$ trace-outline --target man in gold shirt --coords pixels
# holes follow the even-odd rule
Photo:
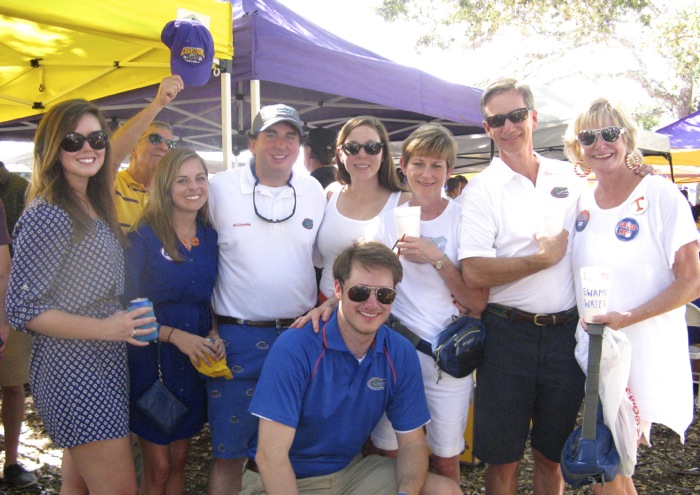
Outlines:
[[[117,130],[112,138],[112,166],[117,170],[128,153],[130,157],[128,168],[117,173],[115,179],[115,202],[119,224],[126,233],[141,213],[148,199],[148,190],[156,168],[162,157],[176,146],[171,125],[154,120],[157,114],[174,99],[177,94],[185,87],[180,75],[165,77],[160,84],[157,95],[151,103]]]

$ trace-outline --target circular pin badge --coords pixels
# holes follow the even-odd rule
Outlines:
[[[578,215],[576,221],[576,226],[575,224],[576,231],[580,232],[585,229],[590,219],[590,214],[588,210],[582,210]]]
[[[629,241],[633,239],[638,235],[639,231],[639,223],[633,218],[627,217],[618,222],[615,229],[615,234],[618,239],[622,241]]]
[[[172,262],[173,260],[171,256],[166,252],[164,248],[161,248],[161,255],[167,260]]]
[[[631,201],[628,205],[629,211],[634,215],[639,215],[643,214],[647,211],[648,205],[648,199],[643,195],[638,197]]]

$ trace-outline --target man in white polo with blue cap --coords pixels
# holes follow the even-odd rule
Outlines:
[[[296,110],[286,105],[278,104],[263,107],[255,118],[248,138],[253,157],[247,166],[219,173],[212,178],[209,189],[210,218],[218,234],[219,257],[218,274],[212,301],[220,335],[226,344],[228,365],[234,376],[233,380],[211,379],[207,384],[209,415],[214,461],[209,481],[209,495],[238,494],[241,488],[242,470],[251,439],[257,434],[257,419],[247,411],[264,362],[277,337],[297,318],[315,306],[317,297],[316,280],[312,257],[315,238],[322,219],[326,201],[320,183],[306,174],[293,174],[292,169],[299,155],[305,132]]]

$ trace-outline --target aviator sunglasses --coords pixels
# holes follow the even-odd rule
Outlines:
[[[102,130],[91,132],[88,136],[77,133],[71,133],[66,136],[61,143],[61,147],[64,151],[73,153],[81,150],[86,140],[93,150],[104,150],[108,142],[108,136],[106,132]]]
[[[368,155],[377,155],[381,152],[384,145],[383,143],[371,141],[363,145],[356,143],[345,143],[338,146],[338,148],[343,150],[346,154],[351,155],[357,155],[363,148]]]
[[[154,145],[160,145],[165,140],[167,147],[169,151],[175,149],[177,145],[174,140],[167,139],[157,133],[152,133],[145,136],[140,139],[148,138],[149,142]]]
[[[616,126],[610,126],[599,129],[591,130],[583,130],[577,134],[577,139],[582,146],[586,147],[590,147],[596,142],[597,136],[599,133],[605,142],[612,143],[616,142],[622,134],[626,133],[626,129]]]
[[[511,121],[513,123],[519,123],[525,121],[528,117],[531,109],[523,107],[512,111],[507,114],[498,114],[490,116],[485,119],[488,125],[493,128],[497,128],[505,126],[506,119]]]
[[[385,287],[372,287],[364,285],[354,285],[346,290],[347,293],[350,300],[358,303],[367,301],[372,293],[374,293],[378,301],[382,304],[387,305],[392,304],[397,294],[397,293],[394,289]]]

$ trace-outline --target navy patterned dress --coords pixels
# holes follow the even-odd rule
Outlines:
[[[161,243],[149,225],[141,225],[138,230],[128,235],[128,245],[125,250],[126,274],[125,302],[140,297],[149,298],[154,306],[154,312],[158,323],[203,337],[208,335],[212,327],[212,314],[210,302],[217,271],[217,234],[211,227],[197,226],[196,234],[199,244],[188,251],[182,245],[180,251],[184,258],[184,262],[174,262],[164,250]],[[128,356],[131,385],[130,392],[131,407],[130,414],[130,427],[132,432],[155,444],[166,445],[174,441],[193,437],[203,429],[206,418],[206,404],[205,377],[198,372],[187,356],[171,343],[153,343],[146,347],[128,346]],[[157,379],[157,350],[160,346],[162,369],[165,386],[189,409],[185,416],[169,435],[163,435],[154,424],[138,410],[134,403]]]
[[[7,298],[7,310],[10,323],[18,330],[31,333],[34,338],[30,370],[30,383],[36,408],[52,441],[58,446],[64,448],[102,440],[120,438],[128,435],[128,380],[126,346],[124,342],[96,340],[60,339],[33,332],[25,328],[26,323],[43,313],[52,309],[74,314],[103,319],[120,310],[120,296],[123,291],[124,269],[122,246],[103,220],[94,220],[94,229],[76,244],[73,240],[73,222],[61,208],[37,197],[20,218],[15,228],[14,252]]]

